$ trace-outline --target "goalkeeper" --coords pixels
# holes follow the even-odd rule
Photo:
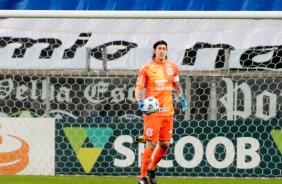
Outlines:
[[[152,60],[143,66],[140,70],[135,89],[135,99],[137,100],[140,111],[145,114],[143,115],[144,122],[144,128],[143,137],[146,141],[146,146],[142,158],[141,172],[138,183],[141,184],[150,184],[156,184],[155,168],[159,161],[165,156],[169,146],[169,143],[172,137],[173,127],[173,118],[174,110],[172,96],[173,88],[175,92],[180,99],[183,112],[187,111],[188,105],[179,82],[178,69],[177,65],[167,60],[167,43],[162,40],[156,42],[153,46],[153,53]],[[160,107],[170,109],[165,112],[155,112],[151,114],[143,109],[144,104],[143,102],[142,89],[146,86],[146,98],[150,96],[159,100]],[[151,162],[151,156],[155,150],[154,156]],[[147,177],[148,174],[149,180]]]

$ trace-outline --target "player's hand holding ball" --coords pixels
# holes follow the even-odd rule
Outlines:
[[[145,101],[139,100],[138,102],[138,106],[141,112],[147,115],[149,115],[157,111],[158,111],[159,107],[159,103],[157,99],[153,97],[149,97],[144,100]]]
[[[144,103],[142,100],[139,100],[138,103],[139,110],[140,110],[142,114],[145,113],[145,110],[143,109]]]

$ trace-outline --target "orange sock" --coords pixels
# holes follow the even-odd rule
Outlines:
[[[164,157],[167,151],[167,148],[166,150],[162,149],[159,147],[158,147],[155,152],[154,155],[154,156],[151,163],[149,167],[150,170],[155,170],[156,165],[158,164],[160,160]]]
[[[147,172],[151,159],[151,157],[153,153],[153,151],[146,147],[144,150],[142,157],[141,172],[140,178],[142,178],[147,176]]]

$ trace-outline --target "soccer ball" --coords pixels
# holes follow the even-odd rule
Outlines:
[[[156,98],[152,97],[149,97],[144,100],[144,104],[143,109],[148,112],[151,113],[156,112],[159,108],[159,102]]]

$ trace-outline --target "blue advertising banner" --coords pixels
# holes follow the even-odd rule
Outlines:
[[[158,11],[162,10],[173,11],[278,11],[282,9],[281,2],[280,0],[255,0],[251,1],[241,0],[232,1],[222,0],[180,0],[176,1],[170,0],[162,0],[158,1],[146,0],[106,0],[102,1],[98,0],[60,0],[44,1],[44,4],[40,1],[34,0],[2,0],[0,3],[0,9],[5,10],[71,10],[135,10],[150,11],[154,10]]]

